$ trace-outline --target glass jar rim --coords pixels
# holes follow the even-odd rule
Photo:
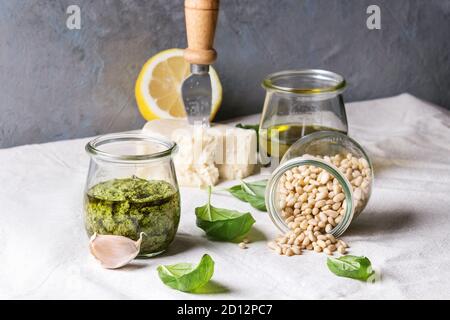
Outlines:
[[[342,93],[346,87],[346,81],[344,77],[336,73],[330,71],[319,69],[306,69],[302,70],[287,70],[270,74],[263,80],[262,85],[266,90],[272,90],[280,92],[292,93],[302,95],[316,95],[333,93],[338,94]],[[287,86],[276,84],[276,82],[284,78],[295,78],[307,80],[308,83],[313,83],[313,80],[317,82],[322,81],[323,85],[317,85],[309,87],[291,86]]]
[[[337,137],[341,139],[346,140],[352,145],[360,151],[364,157],[368,162],[371,168],[373,166],[371,161],[367,153],[360,143],[359,143],[348,135],[344,133],[338,131],[326,130],[322,130],[316,132],[310,133],[304,136],[291,145],[290,148],[294,148],[300,144],[307,144],[312,141],[316,141],[324,138],[333,137]],[[282,162],[286,157],[287,153],[283,155]],[[373,171],[372,174],[373,176]]]
[[[281,216],[276,208],[275,197],[279,181],[282,176],[287,170],[304,165],[310,165],[324,169],[337,179],[341,186],[345,196],[346,202],[346,210],[342,220],[332,229],[329,233],[336,237],[341,236],[348,228],[352,222],[355,211],[355,207],[353,203],[353,190],[350,182],[339,170],[336,166],[325,161],[325,160],[313,157],[298,157],[289,160],[279,165],[272,174],[268,183],[265,196],[266,207],[268,208],[269,216],[277,228],[282,232],[286,232],[290,230],[286,222],[282,220]]]
[[[141,132],[127,132],[123,133],[117,133],[101,135],[87,143],[85,149],[90,155],[103,160],[114,162],[136,162],[151,161],[171,156],[177,149],[177,144],[162,137],[149,135]],[[117,142],[127,142],[125,141],[144,142],[153,143],[165,147],[165,150],[155,152],[151,152],[143,154],[116,154],[102,150],[98,147]]]

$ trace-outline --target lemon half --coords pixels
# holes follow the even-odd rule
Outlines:
[[[163,119],[175,119],[186,118],[186,114],[181,94],[181,87],[183,80],[189,76],[190,72],[190,65],[185,60],[183,56],[184,49],[168,49],[158,53],[148,60],[142,69],[137,80],[135,88],[135,93],[137,104],[142,115],[146,120]],[[222,87],[218,75],[211,66],[210,73],[212,92],[212,108],[210,120],[212,121],[220,107],[222,99]]]

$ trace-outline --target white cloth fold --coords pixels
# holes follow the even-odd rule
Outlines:
[[[216,299],[313,299],[346,298],[362,299],[375,298],[450,298],[450,252],[447,247],[450,239],[450,112],[415,98],[406,93],[396,97],[348,104],[347,110],[351,136],[363,145],[373,160],[375,171],[375,185],[369,206],[342,237],[351,245],[350,254],[368,256],[382,279],[373,285],[334,276],[327,268],[325,255],[308,252],[296,257],[278,256],[266,248],[266,240],[276,236],[277,231],[267,214],[254,210],[247,204],[224,194],[214,194],[213,205],[220,207],[230,207],[243,211],[251,211],[257,222],[250,236],[254,240],[246,251],[234,244],[208,241],[195,225],[194,208],[206,203],[205,191],[182,188],[182,218],[177,238],[165,255],[147,260],[139,260],[121,270],[104,270],[90,255],[82,218],[82,198],[89,160],[83,148],[89,139],[83,139],[17,147],[0,150],[0,298],[43,299],[49,298],[66,299]],[[213,279],[218,292],[213,294],[195,295],[178,292],[167,287],[159,280],[156,269],[157,265],[181,262],[198,262],[203,253],[209,253],[217,263]],[[234,120],[238,122],[256,123],[259,115]]]

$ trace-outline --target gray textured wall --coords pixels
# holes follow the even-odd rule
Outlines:
[[[148,57],[161,50],[172,47],[185,47],[183,0],[96,0],[0,0],[0,147],[64,139],[137,128],[144,125],[134,101],[134,83],[140,68]],[[224,87],[224,100],[219,119],[261,111],[264,92],[260,87],[260,80],[270,72],[291,68],[326,68],[343,74],[351,84],[345,96],[347,101],[375,98],[392,95],[407,91],[450,109],[450,0],[223,0],[216,42],[219,58],[216,67],[220,74]],[[65,27],[66,17],[65,10],[69,4],[78,4],[82,11],[82,30],[70,31]],[[382,31],[369,31],[366,27],[366,7],[371,4],[378,4],[382,11]]]

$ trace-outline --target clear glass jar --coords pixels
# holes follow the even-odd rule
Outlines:
[[[283,182],[282,178],[289,169],[311,166],[325,170],[331,176],[330,181],[339,185],[341,191],[345,196],[342,207],[342,216],[339,222],[328,232],[336,236],[342,235],[347,229],[352,221],[361,214],[370,199],[373,183],[373,167],[369,158],[363,148],[354,140],[342,133],[334,131],[320,131],[305,136],[292,145],[285,154],[280,164],[271,175],[266,192],[266,204],[272,220],[277,227],[284,233],[290,229],[280,206],[282,194],[280,194],[279,189]],[[329,192],[333,189],[328,188]]]
[[[175,143],[156,137],[149,136],[145,134],[131,132],[125,133],[104,135],[93,140],[86,145],[86,150],[91,158],[85,191],[84,208],[85,227],[89,236],[95,233],[109,235],[121,235],[137,241],[141,232],[145,233],[143,239],[139,256],[144,257],[150,257],[164,252],[173,240],[177,231],[180,217],[180,196],[172,157],[177,148]]]
[[[281,159],[284,154],[290,146],[302,137],[315,131],[332,130],[347,133],[348,127],[346,113],[342,94],[347,86],[344,77],[330,71],[310,69],[308,70],[294,70],[278,72],[270,75],[263,81],[262,85],[266,90],[266,96],[261,119],[259,135],[260,139],[260,160],[263,165],[269,164],[271,158]]]

